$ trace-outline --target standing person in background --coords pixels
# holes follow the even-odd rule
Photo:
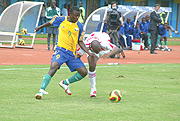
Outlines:
[[[45,23],[46,23],[46,11],[47,7],[45,3],[45,0],[43,0],[44,3],[42,9],[40,18],[41,22],[41,25]],[[44,28],[42,29],[41,30],[41,34],[45,33],[44,32]]]
[[[132,37],[134,33],[133,34],[134,29],[133,25],[131,23],[131,19],[129,18],[127,18],[126,22],[124,24],[124,31],[125,35],[127,38],[127,44],[128,48],[127,46],[126,49],[131,50],[132,48]],[[131,35],[132,35],[132,36],[131,37]]]
[[[47,21],[50,21],[55,15],[60,16],[60,10],[57,6],[56,8],[56,1],[54,0],[51,2],[51,6],[46,9],[46,15]],[[50,44],[51,34],[53,34],[53,47],[54,49],[55,45],[56,36],[58,28],[55,26],[51,26],[47,27],[48,38],[47,39],[48,46],[47,50],[50,50]]]
[[[62,16],[68,16],[67,4],[64,4],[64,9],[63,7],[61,14],[62,12]]]
[[[68,17],[70,15],[70,11],[71,5],[69,2],[68,6],[67,11],[68,9]]]
[[[148,15],[145,16],[146,20],[146,25],[149,30],[150,22],[150,16]],[[151,41],[150,36],[150,32],[148,30],[147,34],[148,38],[148,45],[150,49]],[[160,38],[161,38],[159,34],[157,40],[156,44],[156,48],[154,49],[159,49]]]
[[[80,16],[78,20],[81,24],[84,24],[85,18],[85,10],[82,5],[83,5],[82,1],[79,2],[79,6],[80,12],[81,10]]]
[[[150,25],[149,30],[151,37],[151,48],[150,53],[152,54],[156,54],[158,53],[154,52],[156,46],[158,34],[159,32],[158,33],[159,29],[159,23],[161,23],[161,19],[159,14],[158,11],[160,9],[160,5],[158,4],[156,4],[155,7],[155,11],[151,12],[150,17]]]

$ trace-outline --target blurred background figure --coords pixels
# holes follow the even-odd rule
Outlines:
[[[43,0],[44,3],[42,9],[40,18],[41,22],[41,25],[45,23],[46,23],[46,11],[47,7],[45,1],[46,0]],[[44,33],[44,29],[46,29],[46,28],[42,28],[41,30],[41,34],[43,34]]]
[[[56,1],[54,0],[51,2],[51,6],[47,8],[46,13],[47,22],[48,21],[50,21],[54,16],[55,15],[60,16],[60,10],[57,6],[56,8]],[[48,46],[47,50],[50,50],[50,44],[51,34],[53,34],[53,47],[54,49],[55,45],[56,36],[58,28],[55,26],[49,26],[51,27],[47,27],[48,38],[47,39]]]
[[[68,8],[67,4],[64,4],[64,6],[61,13],[62,16],[68,16],[68,11],[67,6]]]
[[[79,2],[80,16],[78,20],[81,24],[84,24],[85,18],[85,10],[82,5],[83,5],[82,1]]]

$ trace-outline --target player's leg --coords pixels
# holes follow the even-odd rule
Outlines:
[[[50,50],[50,41],[52,32],[52,28],[51,27],[47,27],[47,31],[48,35],[47,42],[48,46],[47,50]]]
[[[48,36],[47,40],[48,46],[47,50],[50,50],[50,44],[51,34],[48,34]],[[49,27],[48,26],[48,28],[49,28]]]
[[[36,99],[41,99],[46,88],[51,80],[52,76],[53,77],[57,70],[58,69],[62,66],[61,65],[67,61],[66,57],[65,59],[66,54],[59,49],[56,49],[56,50],[52,57],[51,64],[49,71],[44,77],[43,79],[39,93],[36,94]]]
[[[53,27],[53,49],[54,49],[56,41],[56,37],[58,29],[58,27]]]
[[[144,40],[145,50],[146,50],[150,49],[148,47],[148,35],[146,34],[144,34]]]
[[[91,97],[96,97],[96,90],[97,92],[96,87],[96,72],[95,68],[96,70],[96,66],[98,59],[97,55],[96,57],[88,56],[89,68],[88,75],[91,87],[90,96]]]
[[[56,39],[56,34],[53,34],[53,50],[54,50]]]
[[[167,38],[168,37],[164,36],[165,48],[165,50],[168,50],[167,43],[168,43]]]
[[[69,84],[79,81],[84,78],[87,74],[87,70],[85,66],[81,60],[80,59],[80,58],[75,59],[73,56],[73,58],[69,58],[69,59],[66,63],[67,65],[71,71],[71,72],[76,71],[78,72],[76,73],[72,76],[65,80],[61,81],[60,81],[59,85],[63,88],[68,95],[71,95],[71,93],[69,89]]]
[[[151,44],[150,33],[147,33],[148,37],[148,46],[152,45]]]
[[[154,52],[157,40],[157,36],[155,35],[159,32],[156,30],[152,31],[150,31],[151,39],[151,48],[150,53],[153,53]]]
[[[68,95],[71,95],[71,92],[69,88],[69,84],[79,81],[84,78],[87,74],[87,69],[84,67],[83,67],[76,69],[77,71],[77,73],[76,73],[72,76],[65,80],[61,81],[60,81],[59,85],[63,88]]]
[[[160,50],[164,50],[163,45],[163,37],[161,35],[160,42]]]
[[[35,98],[37,99],[41,99],[44,93],[46,88],[51,80],[51,79],[56,72],[59,67],[59,63],[55,62],[52,62],[48,73],[43,77],[43,79],[40,89],[39,93],[36,94]]]

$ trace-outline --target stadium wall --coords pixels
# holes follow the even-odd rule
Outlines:
[[[169,18],[168,20],[171,26],[176,30],[177,22],[177,18],[178,14],[177,16],[178,10],[178,2],[176,2],[173,0],[166,0],[164,1],[168,1],[169,2],[169,6],[167,7],[172,7],[172,11],[174,11],[169,14]],[[138,0],[115,0],[118,1],[119,4],[124,5],[130,5],[130,6],[134,5],[135,2],[133,2]],[[58,5],[57,6],[61,9],[62,9],[64,4],[65,4],[67,0],[57,0],[58,2],[57,1]],[[151,6],[150,7],[155,5],[157,3],[157,0],[153,0],[147,0],[147,6]],[[77,5],[78,7],[78,2],[81,1],[83,2],[83,6],[86,10],[90,8],[86,8],[86,4],[87,4],[89,0],[73,0],[77,2],[76,6]],[[110,3],[111,0],[99,0],[100,4],[99,2],[99,7],[101,7],[105,6],[106,3],[107,5],[107,1],[109,1]],[[19,1],[20,0],[9,0],[9,4],[12,4]],[[180,37],[180,34],[179,35],[174,33],[173,31],[173,37]],[[180,32],[180,22],[178,26],[178,31]],[[33,0],[31,1],[36,1],[40,2],[43,0]],[[48,1],[49,0],[45,0],[47,4]],[[161,1],[162,3],[163,0],[158,0],[159,1]],[[40,22],[39,24],[41,24]],[[167,35],[169,35],[168,33]],[[180,15],[180,12],[179,13]]]

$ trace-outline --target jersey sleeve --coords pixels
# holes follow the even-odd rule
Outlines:
[[[51,25],[56,26],[58,27],[65,19],[65,17],[59,17],[56,15],[51,19],[50,23]]]
[[[79,32],[78,41],[83,41],[83,37],[85,32],[82,24],[78,21],[77,24],[79,28]]]

